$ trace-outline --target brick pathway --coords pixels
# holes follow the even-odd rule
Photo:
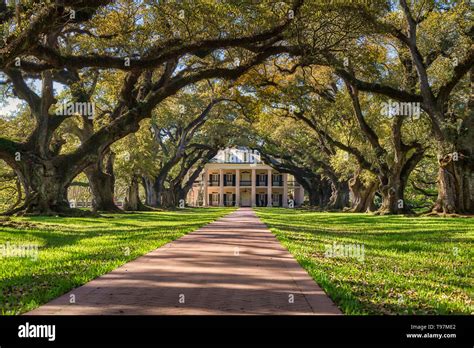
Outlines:
[[[339,310],[327,296],[260,220],[250,208],[242,208],[224,217],[120,267],[26,314],[56,314],[65,315],[88,314],[144,314],[149,315],[208,314],[340,314]],[[76,304],[69,304],[70,294],[75,294]]]

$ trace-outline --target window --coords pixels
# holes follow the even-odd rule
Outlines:
[[[280,186],[282,182],[282,178],[281,174],[272,174],[272,184],[275,186]]]
[[[219,174],[211,174],[211,181],[214,182],[219,182]]]
[[[272,194],[272,202],[273,206],[279,206],[280,199],[280,195],[278,194]]]
[[[226,193],[226,206],[232,206],[236,203],[233,200],[233,194],[231,193]]]

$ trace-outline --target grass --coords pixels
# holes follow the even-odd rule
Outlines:
[[[98,218],[33,217],[25,218],[13,218],[14,226],[0,227],[0,313],[4,315],[20,314],[33,309],[66,292],[114,269],[129,261],[182,236],[218,218],[231,212],[233,208],[217,208],[195,209],[190,208],[174,211],[148,212],[129,214],[116,214]],[[32,245],[31,253],[13,257],[5,257],[6,250],[11,255],[14,247]],[[34,254],[34,245],[38,245],[38,254]]]
[[[345,314],[473,314],[473,264],[474,218],[405,217],[401,216],[376,216],[364,214],[326,213],[274,208],[257,209],[257,215],[266,223],[281,242],[335,302]],[[329,246],[354,244],[362,251],[357,255],[344,255],[327,253]]]

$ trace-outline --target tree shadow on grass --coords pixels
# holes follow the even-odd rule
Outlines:
[[[322,229],[321,226],[312,226],[308,225],[304,226],[299,225],[297,226],[286,223],[273,223],[269,223],[269,227],[279,230],[287,232],[290,234],[311,234],[315,236],[320,235],[326,237],[355,239],[360,240],[372,240],[377,237],[377,241],[388,241],[401,242],[406,241],[411,242],[416,241],[420,241],[428,243],[451,242],[467,242],[465,238],[463,238],[465,231],[451,231],[435,230],[409,231],[399,232],[382,230],[376,231],[351,231],[336,229]]]

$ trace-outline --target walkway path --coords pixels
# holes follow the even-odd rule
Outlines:
[[[152,315],[205,314],[340,314],[339,310],[327,296],[260,220],[250,208],[241,208],[236,211],[212,223],[120,267],[28,313],[29,314],[148,314]],[[75,294],[75,304],[69,304],[70,294]]]

